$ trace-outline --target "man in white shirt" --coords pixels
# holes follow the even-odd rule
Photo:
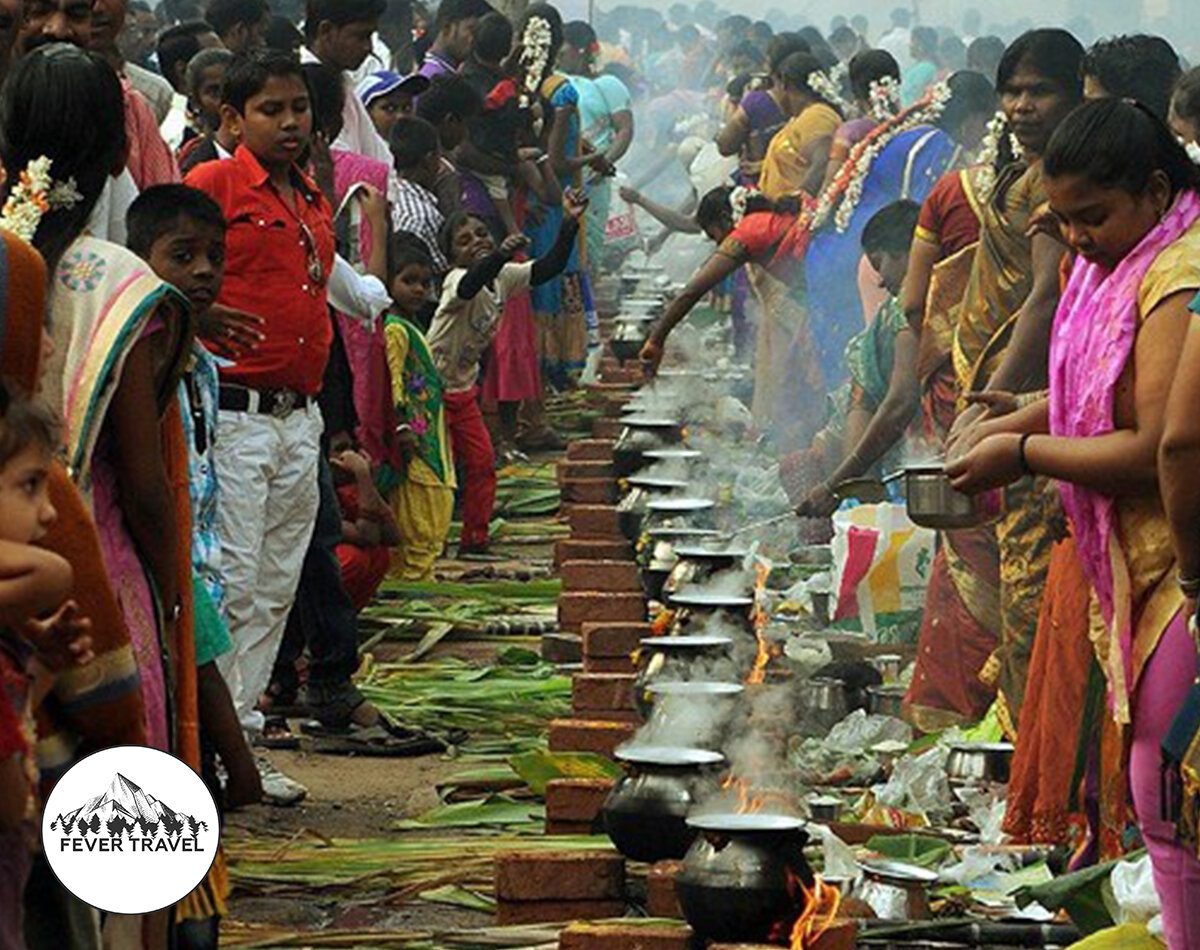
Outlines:
[[[896,8],[891,15],[892,28],[880,38],[877,47],[891,53],[903,72],[908,69],[912,62],[911,49],[911,37],[912,13],[906,8]]]

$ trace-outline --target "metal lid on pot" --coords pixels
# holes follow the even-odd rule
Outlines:
[[[661,429],[677,429],[683,424],[675,419],[645,415],[636,413],[619,418],[620,424],[629,428],[654,430]]]
[[[683,696],[687,697],[708,696],[718,696],[725,697],[737,695],[744,691],[744,685],[737,683],[710,681],[656,681],[649,684],[646,688],[651,694],[666,696]]]
[[[668,540],[714,538],[720,537],[720,532],[713,529],[696,528],[691,526],[677,526],[659,525],[648,529],[646,533],[649,538],[656,540]]]
[[[732,638],[714,635],[698,635],[663,636],[643,638],[639,642],[642,647],[654,650],[689,649],[711,649],[727,647],[733,644]]]
[[[688,544],[690,545],[677,545],[674,550],[675,554],[680,558],[694,560],[729,560],[742,561],[750,554],[749,549],[743,548],[710,547],[702,545]]]
[[[686,588],[668,595],[670,603],[675,606],[698,608],[731,609],[749,608],[755,601],[749,593],[744,595],[709,592],[702,589]]]
[[[686,480],[640,475],[633,475],[626,479],[627,483],[632,487],[637,488],[672,490],[686,488],[689,484]]]
[[[667,513],[679,513],[709,510],[715,507],[715,502],[710,499],[691,497],[652,499],[647,504],[648,510]]]
[[[940,879],[937,873],[918,866],[898,861],[883,859],[865,859],[858,862],[867,876],[884,883],[894,884],[901,887],[921,886],[934,884]]]
[[[960,742],[949,745],[952,751],[1009,754],[1014,753],[1015,747],[1012,743],[1004,742]]]
[[[689,461],[704,458],[704,453],[695,449],[679,447],[661,447],[647,450],[643,452],[644,457],[655,460],[682,460]]]
[[[686,822],[689,826],[702,831],[733,834],[740,833],[761,833],[797,831],[806,827],[806,822],[799,817],[777,814],[751,813],[716,813],[712,814],[689,815]]]
[[[681,767],[715,765],[722,764],[725,760],[723,753],[701,748],[645,745],[627,745],[616,748],[613,754],[616,759],[633,764]]]

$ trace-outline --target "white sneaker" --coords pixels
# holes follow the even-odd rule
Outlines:
[[[308,792],[306,787],[278,770],[269,760],[262,756],[255,756],[255,761],[262,783],[264,804],[279,806],[289,806],[297,804],[307,796]]]

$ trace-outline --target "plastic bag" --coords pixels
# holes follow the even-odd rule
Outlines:
[[[1146,924],[1151,934],[1158,936],[1162,934],[1161,915],[1161,904],[1154,885],[1151,862],[1147,854],[1137,859],[1120,863],[1113,869],[1110,881],[1112,898],[1115,904],[1114,917],[1119,924],[1138,923]]]
[[[834,516],[834,626],[863,631],[874,641],[884,643],[916,643],[934,552],[935,532],[914,525],[908,518],[903,505],[884,503],[839,510]]]

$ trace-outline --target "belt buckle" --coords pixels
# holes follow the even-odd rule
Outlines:
[[[293,410],[297,401],[297,394],[290,390],[278,390],[273,395],[271,410],[271,415],[280,419],[286,418]]]

